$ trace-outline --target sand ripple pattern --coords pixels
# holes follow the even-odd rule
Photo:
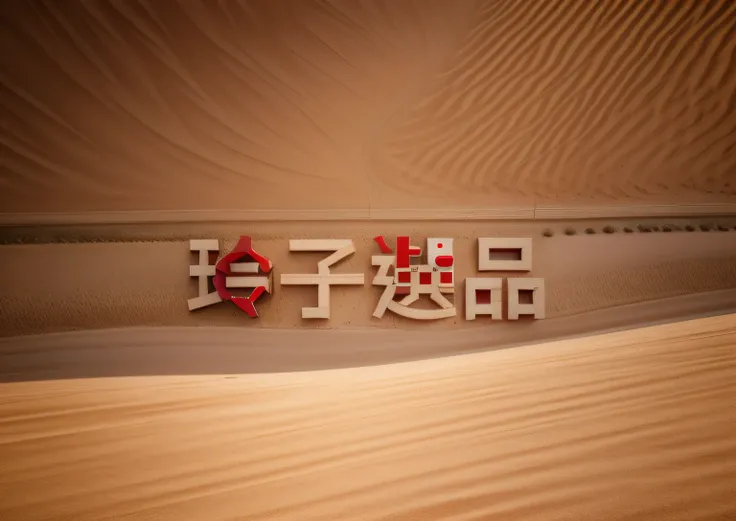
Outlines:
[[[168,377],[70,380],[0,385],[0,518],[7,520],[73,519],[77,521],[130,520],[321,520],[325,519],[398,520],[635,520],[727,520],[736,515],[736,439],[733,434],[736,423],[736,317],[726,316],[585,339],[406,364],[345,370],[228,377]]]
[[[501,204],[526,205],[536,202],[710,202],[736,199],[736,59],[736,4],[728,0],[655,0],[644,2],[565,0],[444,1],[440,0],[295,0],[248,2],[117,0],[66,2],[30,0],[6,3],[0,16],[1,207],[3,212],[69,212],[149,210],[329,209],[480,208]]]
[[[391,123],[391,138],[378,147],[391,166],[385,179],[405,191],[410,186],[424,186],[428,193],[444,185],[457,191],[506,192],[509,196],[534,195],[538,200],[571,199],[651,199],[686,192],[736,194],[736,120],[733,116],[736,99],[736,3],[715,1],[590,2],[583,0],[561,0],[545,2],[487,2],[476,14],[474,26],[427,94],[405,115]]]

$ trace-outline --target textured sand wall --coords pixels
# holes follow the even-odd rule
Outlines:
[[[610,0],[399,1],[353,0],[327,2],[288,0],[275,2],[109,1],[63,2],[33,0],[7,3],[0,14],[0,103],[2,162],[0,206],[4,212],[218,209],[369,209],[526,206],[537,204],[603,204],[736,201],[736,63],[735,57],[736,5],[728,0],[622,2]]]
[[[346,370],[266,375],[89,379],[0,385],[0,518],[9,521],[52,519],[99,520],[270,520],[377,519],[632,520],[728,520],[736,516],[736,350],[736,319],[734,315],[592,338],[406,364]],[[115,331],[100,337],[100,347],[114,341]]]
[[[491,325],[489,317],[465,321],[464,279],[469,276],[505,277],[532,276],[546,279],[548,317],[553,319],[640,302],[718,290],[736,289],[736,232],[608,234],[542,237],[539,229],[529,225],[476,223],[463,226],[451,223],[385,223],[381,225],[358,223],[274,223],[240,230],[253,235],[256,249],[274,262],[274,293],[258,300],[259,319],[251,319],[229,302],[189,313],[186,299],[196,296],[196,278],[190,278],[188,265],[198,263],[187,241],[0,246],[0,272],[4,281],[0,301],[1,334],[6,335],[106,327],[174,325],[225,325],[252,328],[385,328],[416,329],[477,328]],[[383,289],[371,285],[374,272],[369,258],[380,251],[371,238],[382,233],[391,238],[403,233],[410,233],[415,243],[425,245],[425,237],[455,237],[457,317],[439,321],[417,322],[387,312],[381,320],[371,317]],[[289,238],[351,238],[358,250],[331,271],[338,273],[365,273],[366,286],[331,288],[331,320],[302,320],[301,308],[317,305],[317,287],[282,287],[278,281],[283,273],[315,273],[322,253],[289,253]],[[531,273],[477,272],[477,237],[534,237],[533,265]],[[499,333],[547,327],[540,321],[521,324],[506,321],[493,325]],[[222,253],[230,250],[237,235],[221,237]]]

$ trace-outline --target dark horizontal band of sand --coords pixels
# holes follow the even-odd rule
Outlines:
[[[736,203],[707,204],[633,205],[595,206],[577,207],[566,206],[554,207],[529,207],[418,209],[360,209],[290,210],[286,209],[260,210],[204,210],[138,211],[64,213],[0,213],[0,226],[110,224],[170,223],[193,222],[303,221],[380,220],[528,220],[581,219],[651,217],[712,216],[716,215],[731,216],[736,215]]]
[[[267,329],[245,331],[238,327],[149,327],[76,331],[0,339],[0,382],[132,376],[273,373],[371,366],[406,362],[493,350],[544,341],[552,341],[726,314],[736,313],[736,290],[730,289],[627,305],[539,322],[532,328],[502,328],[491,326],[463,331],[460,337],[456,331],[398,331],[357,329],[297,330]]]

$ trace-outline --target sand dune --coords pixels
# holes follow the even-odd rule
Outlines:
[[[723,189],[732,177],[734,159],[726,136],[733,133],[732,117],[734,85],[733,39],[728,38],[736,23],[736,5],[723,2],[490,2],[477,12],[473,26],[434,85],[420,101],[391,123],[391,136],[378,146],[393,166],[381,171],[407,192],[415,185],[435,194],[440,187],[458,191],[486,190],[535,197],[537,201],[568,199],[626,200],[695,192],[734,192]]]
[[[736,410],[736,316],[732,315],[571,341],[427,361],[359,369],[264,375],[93,379],[5,384],[0,385],[0,518],[7,521],[46,519],[102,520],[347,519],[452,519],[587,520],[592,519],[727,520],[736,515]]]
[[[736,314],[736,257],[736,3],[729,0],[534,0],[167,0],[24,0],[3,4],[0,23],[0,520],[430,520],[723,520],[736,518]],[[477,237],[534,237],[533,276],[546,279],[547,321],[464,321],[463,284],[456,285],[457,318],[416,324],[401,317],[372,318],[379,292],[370,286],[375,235],[406,235],[423,242],[427,237],[454,237],[456,281],[476,274]],[[186,304],[197,284],[189,276],[190,238],[218,238],[227,252],[239,235],[251,235],[278,273],[315,273],[316,256],[288,254],[289,238],[350,238],[358,249],[334,271],[366,274],[366,288],[333,287],[331,321],[303,321],[299,310],[316,302],[316,289],[274,286],[274,294],[258,302],[260,319],[250,320],[228,302],[190,314]]]
[[[31,0],[9,3],[0,14],[0,104],[3,124],[0,205],[5,213],[180,210],[337,210],[361,212],[402,209],[473,209],[604,203],[610,205],[736,202],[735,40],[736,6],[728,0],[624,2],[554,1],[342,1],[182,2],[114,1],[59,2]]]

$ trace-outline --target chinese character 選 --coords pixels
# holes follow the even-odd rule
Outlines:
[[[379,267],[373,279],[373,285],[386,286],[373,314],[374,317],[381,318],[387,309],[401,316],[421,320],[435,320],[455,316],[456,308],[442,293],[454,293],[454,272],[453,239],[447,238],[427,238],[427,264],[411,265],[411,257],[421,257],[422,252],[421,247],[411,245],[409,236],[397,236],[396,253],[387,245],[383,236],[374,237],[383,255],[372,255],[372,265]],[[422,295],[427,295],[438,305],[440,309],[419,309],[410,307]],[[396,295],[406,295],[401,301],[393,300]],[[393,267],[393,275],[388,273]]]

